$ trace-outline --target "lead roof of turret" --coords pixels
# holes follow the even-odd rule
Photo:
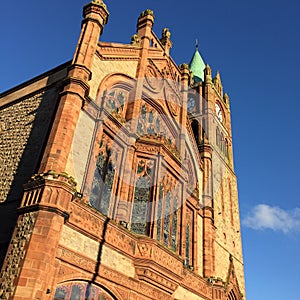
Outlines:
[[[189,64],[189,67],[190,69],[193,73],[194,77],[194,81],[197,82],[204,81],[204,74],[205,64],[198,50],[198,45],[196,45],[196,48],[193,56]]]

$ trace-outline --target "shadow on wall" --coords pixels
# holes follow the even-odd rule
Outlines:
[[[53,69],[50,74],[43,74],[49,76],[46,86],[41,89],[16,100],[0,108],[0,122],[2,130],[0,132],[0,233],[0,269],[2,266],[6,253],[17,219],[17,209],[20,205],[23,194],[23,184],[27,182],[33,174],[37,173],[57,107],[57,101],[61,86],[57,80],[57,72],[53,73],[57,69]],[[40,78],[36,78],[0,95],[1,99],[7,95],[27,86]],[[62,66],[57,68],[61,70]]]

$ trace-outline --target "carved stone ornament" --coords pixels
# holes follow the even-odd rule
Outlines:
[[[139,36],[140,35],[134,34],[133,34],[131,38],[131,45],[136,46],[140,46],[140,42],[141,40]]]
[[[155,69],[154,67],[150,66],[148,66],[145,77],[148,85],[152,91],[153,92],[157,93],[160,92],[164,84],[163,79],[160,75]]]
[[[67,183],[73,187],[75,188],[77,184],[74,178],[66,173],[65,172],[59,173],[53,170],[46,171],[48,172],[33,175],[29,181],[29,183],[45,179],[52,179],[62,181]]]
[[[173,80],[167,80],[165,83],[164,92],[167,105],[170,111],[173,116],[177,116],[179,114],[182,103],[182,101],[180,98],[181,94],[179,90],[179,84]]]
[[[140,14],[140,17],[144,17],[148,15],[152,16],[154,19],[154,14],[152,10],[148,9],[144,11]]]

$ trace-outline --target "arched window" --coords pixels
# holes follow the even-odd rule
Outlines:
[[[102,288],[94,284],[92,284],[82,281],[71,281],[73,282],[68,282],[58,285],[55,292],[54,299],[55,300],[70,300],[93,299],[106,300],[110,300],[117,299],[111,295],[106,291]]]

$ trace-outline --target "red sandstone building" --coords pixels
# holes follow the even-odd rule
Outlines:
[[[72,61],[64,64],[0,95],[0,229],[2,267],[0,283],[0,299],[116,299],[120,300],[135,299],[205,299],[236,300],[245,299],[243,264],[236,178],[233,168],[232,144],[229,97],[224,93],[219,72],[213,77],[211,68],[204,63],[197,49],[189,65],[176,65],[170,55],[171,42],[169,29],[164,29],[159,39],[152,30],[154,16],[152,11],[146,10],[138,17],[137,30],[129,45],[98,41],[108,18],[108,10],[102,1],[95,0],[84,7],[81,35]]]

